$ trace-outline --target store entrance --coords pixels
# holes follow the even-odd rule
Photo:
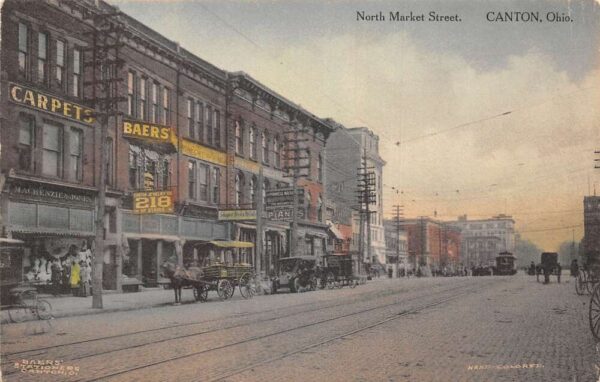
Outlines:
[[[142,239],[142,279],[144,286],[149,287],[153,287],[157,286],[157,242],[153,240]]]

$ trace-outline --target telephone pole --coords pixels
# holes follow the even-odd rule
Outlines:
[[[367,164],[367,156],[366,149],[363,150],[362,163],[357,172],[358,181],[357,182],[357,194],[359,207],[360,221],[359,250],[362,258],[362,262],[366,264],[371,262],[372,253],[371,242],[371,222],[370,215],[375,212],[370,211],[370,205],[375,203],[376,196],[375,189],[375,178],[374,167],[369,167]],[[365,227],[366,224],[366,256],[365,253],[365,243],[363,238]]]
[[[400,254],[400,234],[402,226],[403,212],[403,205],[394,205],[395,213],[394,219],[394,223],[396,230],[396,252],[395,273],[396,277],[399,277],[398,272],[399,268]],[[406,262],[404,262],[405,274],[405,278],[407,275],[407,271]]]
[[[84,87],[91,86],[92,92],[92,97],[85,100],[95,109],[95,116],[100,123],[100,161],[98,181],[98,188],[95,247],[92,277],[92,308],[103,309],[102,292],[105,227],[106,180],[108,159],[106,142],[107,140],[109,119],[112,117],[116,120],[119,102],[124,101],[124,97],[119,97],[118,84],[122,79],[117,75],[124,62],[119,58],[119,51],[122,45],[121,38],[123,27],[118,18],[120,13],[115,13],[100,13],[88,15],[93,21],[93,29],[91,33],[93,40],[93,44],[91,48],[84,51],[91,54],[91,61],[83,60],[84,66],[91,69],[91,80],[83,83]]]
[[[308,175],[300,170],[311,168],[309,164],[302,163],[301,160],[311,160],[308,156],[306,147],[301,147],[301,143],[308,141],[308,139],[300,138],[298,133],[304,133],[306,130],[301,130],[293,124],[292,131],[285,132],[292,137],[287,136],[285,141],[286,159],[286,163],[284,170],[289,174],[285,177],[292,177],[292,183],[293,193],[292,220],[290,238],[290,249],[289,256],[295,256],[297,251],[298,212],[299,202],[298,198],[299,194],[298,180]],[[308,219],[308,215],[304,218]]]

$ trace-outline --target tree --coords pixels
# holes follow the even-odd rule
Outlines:
[[[532,261],[536,264],[540,262],[540,255],[543,251],[537,245],[530,241],[526,239],[517,239],[515,245],[515,255],[517,258],[517,267],[525,267],[529,265]]]

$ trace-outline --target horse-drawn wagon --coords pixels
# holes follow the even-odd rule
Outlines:
[[[353,288],[357,286],[359,279],[354,275],[353,266],[353,262],[350,256],[346,255],[329,255],[324,256],[325,266],[322,270],[321,285],[327,286],[330,290],[336,287],[340,288],[347,285]]]

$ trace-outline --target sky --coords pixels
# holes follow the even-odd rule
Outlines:
[[[348,127],[366,126],[380,136],[380,153],[387,163],[384,169],[384,208],[390,216],[393,204],[403,204],[405,217],[428,216],[450,221],[464,214],[474,219],[505,213],[514,217],[519,233],[545,250],[557,250],[561,242],[583,236],[583,196],[593,193],[594,185],[600,195],[600,170],[594,170],[594,150],[600,150],[600,3],[593,1],[345,1],[209,0],[205,1],[147,0],[108,0],[112,4],[221,69],[246,72],[269,87],[322,118],[330,117]],[[357,22],[358,11],[373,14],[394,12],[420,14],[458,15],[460,22]],[[486,21],[488,12],[517,12],[538,11],[542,22],[504,23]],[[547,22],[548,11],[571,18],[573,22]]]

